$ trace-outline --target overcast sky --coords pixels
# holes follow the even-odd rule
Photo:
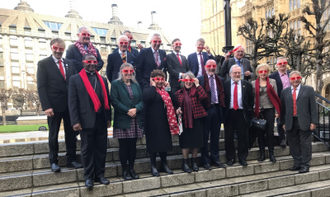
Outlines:
[[[142,21],[143,27],[148,28],[151,23],[151,11],[156,11],[158,23],[164,32],[166,34],[172,39],[179,37],[183,43],[182,50],[183,55],[187,55],[190,53],[195,51],[195,42],[200,37],[201,17],[200,0],[137,0],[93,0],[89,1],[85,0],[76,0],[77,10],[84,20],[107,23],[112,16],[111,4],[118,4],[118,16],[125,26],[132,27],[137,27],[137,21]],[[37,13],[62,17],[66,15],[70,9],[69,0],[26,0],[30,5],[33,10]],[[0,0],[0,8],[14,9],[20,1],[18,0]]]

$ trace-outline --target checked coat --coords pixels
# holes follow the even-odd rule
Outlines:
[[[192,91],[196,90],[190,98],[192,110],[193,111],[194,119],[196,119],[204,117],[208,115],[203,106],[202,105],[202,101],[205,99],[207,99],[207,94],[204,90],[200,84],[196,89],[195,86],[189,90]],[[179,108],[180,106],[182,110],[183,109],[184,93],[183,89],[179,89],[175,94],[177,98],[178,106]]]

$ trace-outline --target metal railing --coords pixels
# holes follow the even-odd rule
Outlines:
[[[321,96],[320,94],[316,93],[315,92],[317,107],[318,117],[319,123],[314,131],[313,130],[314,141],[320,141],[330,148],[330,102],[329,100]]]

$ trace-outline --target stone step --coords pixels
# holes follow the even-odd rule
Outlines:
[[[270,190],[275,190],[280,188],[295,187],[302,189],[308,189],[300,186],[307,183],[309,185],[318,183],[318,186],[322,186],[329,185],[330,167],[329,163],[314,167],[315,157],[312,161],[312,166],[309,173],[301,174],[290,171],[272,171],[268,166],[266,170],[261,170],[260,166],[266,165],[270,165],[279,170],[280,163],[287,159],[280,157],[278,162],[274,164],[267,162],[263,164],[256,162],[252,162],[249,166],[245,167],[239,166],[229,167],[225,169],[202,170],[198,172],[189,173],[185,173],[180,170],[175,170],[173,175],[162,174],[160,177],[152,177],[149,173],[145,174],[140,174],[141,178],[136,180],[128,181],[124,181],[120,178],[110,178],[110,185],[101,185],[96,183],[93,191],[88,191],[84,186],[84,181],[77,181],[70,183],[60,184],[48,186],[37,186],[26,189],[17,190],[5,192],[1,192],[0,196],[11,196],[15,195],[24,196],[111,196],[115,195],[124,196],[200,196],[232,196],[252,194],[259,192]],[[10,183],[6,187],[12,186]],[[282,190],[284,194],[286,190]],[[15,183],[20,185],[20,182]],[[323,153],[317,153],[320,155]]]
[[[23,172],[3,173],[0,174],[0,191],[14,190],[34,187],[77,182],[84,181],[83,174],[83,169],[72,169],[62,168],[62,172],[56,173],[51,172],[49,168],[44,169],[21,171]],[[254,175],[270,172],[274,172],[286,170],[293,166],[293,161],[291,156],[285,156],[277,157],[277,162],[274,164],[268,161],[262,162],[257,162],[255,158],[249,157],[249,166],[243,168],[241,165],[237,164],[224,170],[223,172],[227,178],[234,177],[251,175],[256,174]],[[330,164],[330,152],[319,152],[314,154],[310,165],[315,166]],[[120,162],[110,162],[106,164],[105,177],[120,177],[122,172],[121,169]],[[149,159],[145,158],[136,160],[135,169],[138,174],[146,173],[151,177]],[[220,178],[224,175],[215,173],[217,169],[210,171],[202,171],[196,174],[196,180],[204,181],[208,181]],[[168,156],[168,165],[172,170],[181,169],[182,156]],[[257,155],[258,150],[255,149],[250,152],[250,155]],[[157,164],[161,164],[159,160]],[[205,177],[202,175],[208,175]]]
[[[49,161],[48,154],[35,154],[37,155],[32,155],[13,157],[0,158],[0,173],[7,172],[13,172],[20,171],[41,169],[50,167]],[[106,161],[109,162],[114,162],[119,161],[119,148],[110,148],[107,150],[107,154]],[[137,151],[136,158],[149,158],[145,148],[145,145],[137,145]],[[313,152],[319,152],[329,150],[326,146],[319,142],[315,143],[312,143],[313,148]],[[274,152],[275,156],[289,155],[289,148],[285,148],[275,147]],[[168,155],[181,155],[181,150],[179,146],[178,142],[175,142],[172,151],[168,152]],[[66,160],[65,153],[60,153],[58,158],[59,160],[59,166],[66,166]],[[252,151],[249,155],[249,159],[255,159],[259,157],[259,151]],[[220,150],[221,155],[220,156],[220,161],[225,161],[225,152]],[[220,147],[223,150],[224,144],[224,140],[219,140]],[[78,150],[77,155],[77,160],[80,161],[80,153]]]

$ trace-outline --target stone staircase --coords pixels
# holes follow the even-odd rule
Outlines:
[[[138,140],[137,155],[135,170],[140,175],[140,179],[128,181],[124,181],[121,177],[121,170],[118,152],[118,143],[116,139],[109,138],[105,176],[111,181],[110,185],[101,185],[96,182],[93,191],[89,191],[84,187],[83,169],[69,169],[65,167],[65,142],[60,140],[60,147],[59,164],[62,170],[59,174],[51,172],[48,157],[48,142],[35,142],[0,145],[0,196],[51,196],[59,197],[66,196],[72,197],[81,196],[136,196],[140,197],[149,196],[178,196],[182,197],[195,196],[271,196],[302,196],[315,197],[330,196],[330,152],[326,146],[319,142],[312,143],[313,157],[309,173],[301,174],[287,170],[293,166],[293,161],[289,153],[289,148],[275,147],[276,163],[272,163],[267,160],[263,162],[258,162],[259,153],[258,148],[252,148],[249,154],[247,167],[243,167],[238,164],[225,169],[219,168],[214,168],[210,171],[200,167],[200,172],[186,173],[182,172],[181,167],[182,157],[177,136],[173,136],[173,150],[168,153],[168,165],[175,173],[171,175],[161,173],[160,177],[151,177],[149,159],[145,149],[145,138]],[[220,138],[220,161],[225,163],[224,141]],[[80,160],[80,151],[76,160]],[[80,148],[80,141],[78,141],[77,147]]]

